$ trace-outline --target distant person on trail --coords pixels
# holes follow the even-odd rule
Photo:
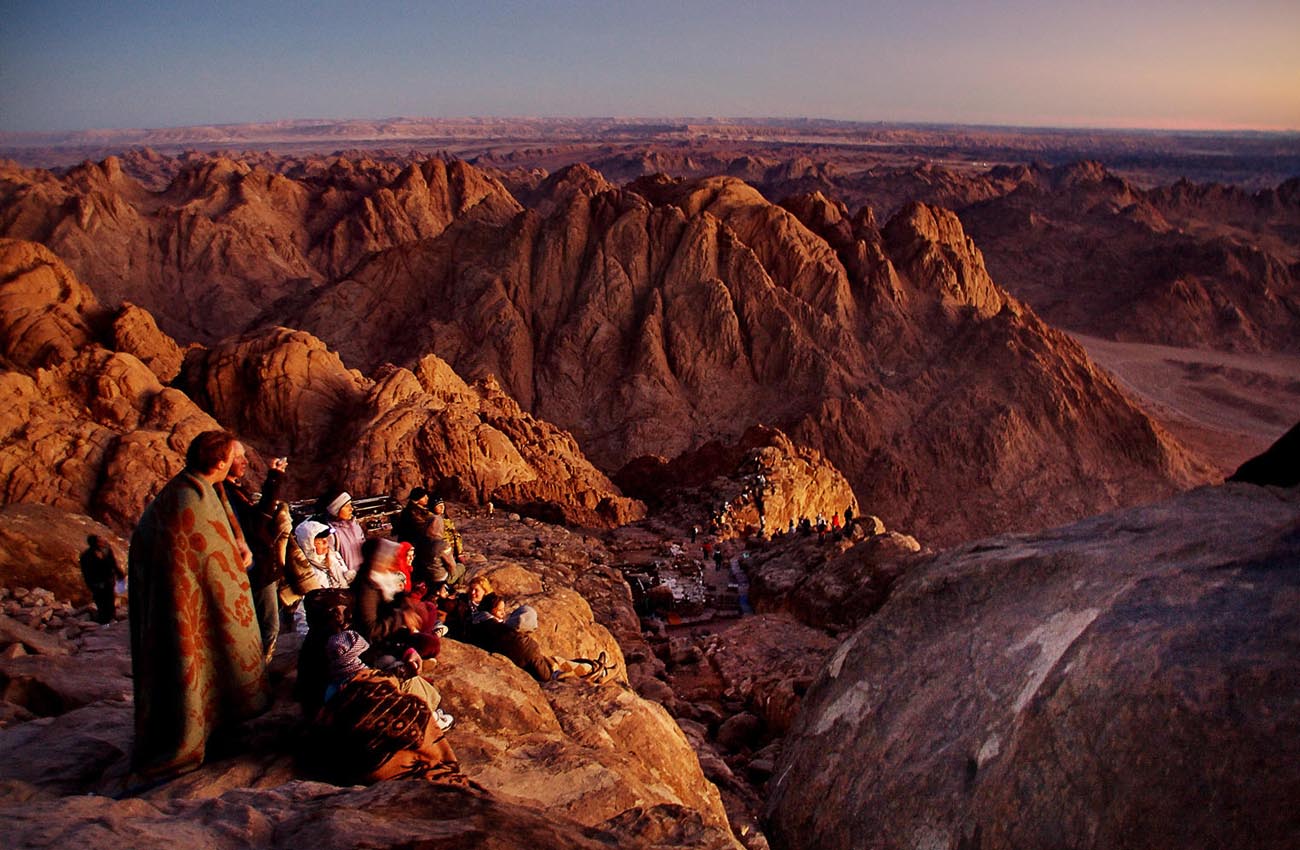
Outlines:
[[[87,536],[88,548],[80,554],[79,563],[83,578],[96,606],[95,621],[103,625],[111,624],[115,615],[116,592],[115,587],[117,581],[126,576],[126,572],[120,567],[111,548],[97,535]]]
[[[167,483],[143,513],[133,535],[129,555],[129,609],[135,721],[133,769],[144,778],[160,778],[198,768],[204,759],[211,734],[263,711],[270,703],[262,644],[246,570],[252,561],[220,484],[229,473],[237,440],[226,430],[199,433],[188,448],[185,468]]]
[[[363,561],[361,547],[366,538],[364,529],[354,517],[354,507],[350,496],[346,491],[335,496],[326,506],[327,522],[335,533],[333,543],[350,574],[349,581],[361,567]]]
[[[854,512],[851,504],[844,509],[844,525],[846,529],[852,525],[854,518]]]

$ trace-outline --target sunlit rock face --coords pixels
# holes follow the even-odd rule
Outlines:
[[[644,454],[672,458],[711,439],[735,441],[755,422],[779,428],[797,445],[816,449],[843,474],[866,509],[937,544],[1008,528],[1029,528],[1173,491],[1210,476],[1131,403],[1071,340],[1049,328],[991,281],[980,254],[952,213],[920,204],[908,205],[880,230],[870,218],[812,203],[778,207],[738,180],[725,177],[679,183],[659,176],[614,189],[593,180],[558,180],[545,217],[532,211],[505,222],[462,220],[436,238],[380,253],[294,307],[301,323],[363,368],[385,360],[403,364],[430,347],[468,378],[490,375],[525,408],[570,430],[591,458],[608,470]]]
[[[1297,492],[1230,483],[1201,489],[1157,505],[1121,511],[1037,535],[997,537],[948,551],[910,569],[896,584],[886,604],[835,651],[808,694],[770,786],[770,836],[778,847],[1091,847],[1178,848],[1193,846],[1289,847],[1297,826],[1292,801],[1300,790],[1300,634],[1297,515]]]
[[[367,494],[392,494],[401,499],[412,487],[432,482],[448,497],[475,503],[489,502],[560,521],[591,527],[616,525],[643,517],[644,505],[626,497],[587,460],[571,435],[521,410],[490,378],[469,386],[436,356],[427,356],[412,370],[387,366],[368,378],[346,366],[337,353],[306,332],[277,327],[227,340],[210,348],[190,352],[177,385],[267,454],[291,457],[291,480],[305,492],[322,493],[332,488]]]
[[[36,503],[93,516],[121,533],[132,527],[147,500],[183,465],[183,452],[195,434],[220,426],[182,393],[161,383],[157,373],[134,354],[112,350],[99,342],[114,326],[114,317],[58,258],[40,245],[4,240],[0,242],[0,327],[5,327],[5,361],[0,372],[0,392],[7,402],[0,408],[0,502]],[[136,333],[137,352],[163,351],[161,364],[176,353],[176,344],[153,329],[153,341],[146,344],[147,332]],[[128,309],[119,319],[136,316],[140,328],[152,328],[152,322]]]

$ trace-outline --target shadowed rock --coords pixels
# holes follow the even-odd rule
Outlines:
[[[1175,848],[1199,846],[1282,848],[1292,845],[1299,821],[1291,804],[1300,792],[1300,618],[1292,602],[1300,589],[1297,496],[1240,485],[1193,491],[1170,502],[1114,513],[1034,536],[993,538],[936,556],[905,574],[884,606],[836,651],[805,700],[798,730],[787,739],[769,801],[773,842],[780,847],[1085,847]]]

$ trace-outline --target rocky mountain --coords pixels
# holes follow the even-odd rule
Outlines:
[[[120,159],[111,156],[99,164],[86,163],[57,178],[47,172],[0,166],[0,235],[43,243],[53,250],[109,305],[130,299],[155,315],[166,332],[186,341],[211,342],[242,330],[271,302],[312,288],[346,271],[368,252],[436,235],[454,219],[468,213],[508,218],[519,206],[500,185],[462,164],[430,159],[406,168],[364,160],[315,160],[292,178],[242,161],[219,157],[190,158],[163,191],[151,191],[123,171]]]
[[[528,212],[505,223],[464,220],[433,239],[375,254],[344,280],[322,287],[292,311],[302,324],[365,369],[383,361],[412,362],[411,340],[422,340],[464,375],[491,376],[525,408],[572,431],[589,456],[607,470],[645,453],[672,457],[709,438],[733,440],[755,422],[780,427],[798,444],[818,449],[848,478],[864,508],[938,543],[996,528],[1037,526],[1170,491],[1205,476],[1069,341],[993,284],[955,215],[928,206],[910,206],[881,230],[832,203],[790,204],[809,219],[769,203],[745,183],[725,177],[689,183],[650,178],[616,190],[581,165],[550,177],[551,215]]]
[[[366,494],[403,494],[417,484],[439,481],[448,496],[474,503],[487,501],[585,526],[610,526],[642,517],[644,506],[626,497],[586,459],[570,435],[526,413],[489,380],[470,387],[436,357],[425,357],[414,371],[390,368],[374,381],[346,368],[337,355],[307,333],[274,329],[183,353],[143,308],[131,304],[109,311],[48,248],[32,243],[0,239],[0,327],[4,328],[0,385],[8,402],[0,416],[0,495],[5,504],[33,503],[90,515],[123,534],[132,528],[149,497],[181,468],[184,449],[198,432],[224,426],[236,431],[255,452],[255,468],[263,469],[261,457],[291,455],[290,495],[309,499],[334,486]]]
[[[1251,194],[1239,189],[1181,183],[1147,192],[1137,188],[1092,162],[1051,169],[1024,169],[1014,190],[959,210],[963,223],[984,251],[994,277],[1059,327],[1108,338],[1192,347],[1250,351],[1294,352],[1300,307],[1300,179]]]
[[[1300,618],[1297,609],[1298,492],[1239,483],[1195,490],[1161,504],[1118,511],[1049,532],[993,538],[945,552],[907,568],[884,604],[837,648],[804,699],[797,729],[786,739],[769,788],[770,836],[775,847],[1082,847],[1087,848],[1290,847],[1300,825],[1292,801],[1300,791]]]
[[[650,177],[618,189],[585,165],[561,170],[522,195],[527,211],[503,186],[465,163],[428,160],[410,166],[336,157],[292,163],[282,173],[226,158],[191,159],[163,192],[151,192],[124,174],[117,160],[75,168],[63,177],[8,168],[0,195],[0,231],[25,233],[52,246],[112,304],[127,294],[184,341],[210,342],[250,325],[304,329],[338,352],[343,362],[368,374],[387,362],[411,371],[426,354],[435,354],[472,382],[490,378],[527,413],[560,425],[608,473],[641,454],[671,458],[713,438],[732,442],[754,423],[780,428],[798,445],[817,450],[846,476],[863,508],[939,544],[992,530],[1030,528],[1169,493],[1211,475],[1170,442],[1077,348],[995,284],[955,215],[928,205],[908,205],[881,227],[869,213],[855,214],[823,194],[795,197],[778,206],[735,177],[684,182]],[[186,240],[174,239],[181,218],[190,223]],[[801,179],[809,169],[792,165],[784,170]]]
[[[939,165],[927,160],[908,165],[855,160],[841,152],[823,151],[819,158],[713,154],[688,148],[623,152],[592,158],[592,164],[613,179],[628,180],[658,171],[691,179],[725,173],[746,180],[775,202],[817,193],[886,218],[916,201],[956,210],[983,253],[995,280],[1057,327],[1106,338],[1243,351],[1294,351],[1300,284],[1300,178],[1252,191],[1236,186],[1186,180],[1145,188],[1092,160],[1052,166],[1039,163],[976,168]]]

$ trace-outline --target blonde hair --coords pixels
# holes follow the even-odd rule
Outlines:
[[[489,594],[493,593],[493,587],[487,576],[479,575],[472,578],[468,583],[467,590],[472,589],[477,586],[482,587],[485,594]]]

